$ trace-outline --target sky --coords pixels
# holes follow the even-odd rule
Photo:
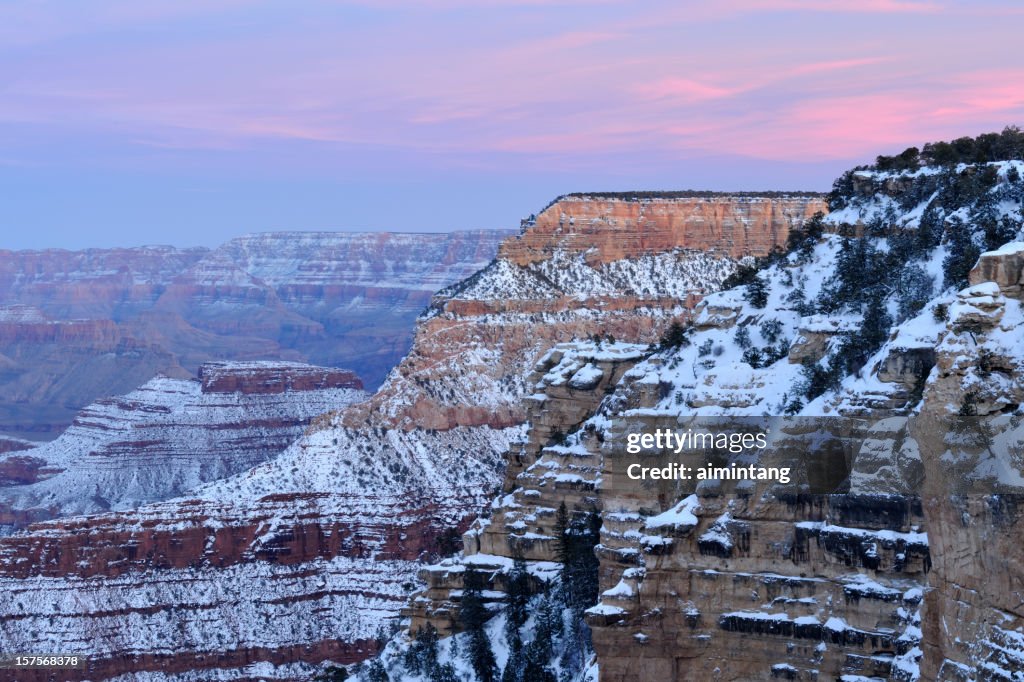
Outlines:
[[[636,189],[825,190],[844,169],[924,142],[1024,125],[1024,6],[1007,0],[721,0],[706,3],[647,0],[145,0],[9,0],[0,4],[0,248],[78,248],[161,244],[213,246],[241,234],[270,230],[417,231],[513,227],[559,194],[575,191]]]

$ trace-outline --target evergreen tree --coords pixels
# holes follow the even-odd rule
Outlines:
[[[346,668],[338,666],[329,666],[314,678],[314,682],[345,682],[349,677],[349,673]]]
[[[364,670],[365,678],[370,682],[390,682],[390,678],[380,659],[375,659],[369,663]]]
[[[424,627],[419,629],[412,643],[406,651],[403,657],[404,668],[415,674],[432,671],[438,664],[438,635],[436,629],[429,623]]]
[[[880,348],[888,337],[892,323],[892,319],[888,312],[885,298],[879,294],[869,299],[859,337],[865,347],[869,349],[871,353]]]
[[[822,212],[817,212],[801,226],[790,231],[787,240],[787,251],[797,253],[797,263],[809,263],[813,255],[814,249],[824,233],[824,216]]]
[[[557,678],[551,668],[539,662],[531,660],[527,660],[525,664],[521,678],[523,682],[558,682]]]
[[[933,278],[918,264],[909,264],[901,270],[897,285],[897,300],[899,311],[899,320],[903,321],[917,314],[921,310],[931,297],[933,289]]]
[[[765,307],[768,301],[769,291],[767,282],[761,276],[755,276],[749,284],[747,284],[744,294],[744,299],[750,303],[755,308],[760,309]]]
[[[464,581],[460,615],[463,626],[469,635],[469,645],[467,649],[467,657],[480,682],[497,682],[498,672],[496,661],[484,626],[491,615],[481,599],[485,581],[483,575],[471,566],[466,569],[463,577]]]
[[[567,534],[569,526],[569,515],[564,499],[557,508],[554,527],[555,539],[555,543],[554,552],[556,561],[564,565],[567,561],[568,553],[568,545]]]
[[[742,325],[737,328],[734,340],[738,347],[744,350],[751,348],[752,344],[750,337],[749,330],[746,325]]]
[[[548,593],[541,599],[537,609],[536,625],[533,640],[527,648],[527,655],[528,659],[539,662],[546,665],[552,654],[552,643],[554,638],[561,635],[563,622],[561,610]]]
[[[943,262],[944,280],[944,286],[960,289],[968,285],[968,275],[980,256],[981,250],[975,242],[970,227],[961,219],[955,217],[948,223],[948,254]]]
[[[430,682],[461,682],[461,680],[452,664],[448,663],[441,666],[435,667],[430,673],[429,678]]]
[[[525,659],[520,649],[511,651],[504,670],[501,677],[501,682],[525,682],[529,679],[524,677],[524,673]]]
[[[527,571],[526,562],[520,557],[516,557],[512,569],[507,578],[506,601],[507,627],[510,633],[518,637],[519,628],[524,624],[528,616],[528,604],[530,597],[529,575]]]
[[[581,618],[584,610],[596,604],[598,593],[598,573],[599,563],[594,550],[599,541],[601,518],[594,510],[584,514],[578,514],[572,517],[563,535],[562,543],[565,548],[566,557],[562,566],[562,585],[567,605]]]
[[[764,366],[764,362],[761,350],[752,347],[745,350],[742,356],[742,360],[752,368],[757,369]]]
[[[666,331],[662,336],[659,343],[659,350],[668,350],[676,348],[685,347],[690,345],[689,335],[691,331],[689,327],[684,327],[678,320],[674,320]]]

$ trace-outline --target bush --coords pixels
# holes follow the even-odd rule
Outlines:
[[[692,327],[682,325],[678,320],[674,320],[666,331],[661,337],[659,343],[659,350],[666,350],[689,346],[691,342],[689,337],[692,332]]]
[[[799,227],[791,230],[787,238],[786,252],[796,252],[798,256],[798,262],[805,263],[809,262],[816,245],[820,240],[824,232],[824,213],[816,212],[812,217]]]
[[[780,337],[783,326],[779,320],[773,318],[762,322],[759,329],[762,336],[768,344],[774,344]]]
[[[751,348],[752,344],[749,333],[749,329],[745,325],[737,328],[734,341],[738,347],[744,350]]]

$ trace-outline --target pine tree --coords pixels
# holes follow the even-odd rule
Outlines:
[[[760,276],[756,276],[752,280],[746,287],[744,298],[755,308],[759,309],[763,308],[767,305],[769,292],[768,285],[766,281]]]
[[[349,677],[349,672],[345,667],[333,666],[329,666],[315,677],[313,678],[313,682],[345,682]]]
[[[429,677],[430,682],[461,682],[461,680],[452,664],[448,663],[441,666],[437,666],[430,672]]]
[[[564,566],[567,561],[568,553],[568,543],[567,534],[569,526],[569,517],[566,505],[563,499],[556,512],[556,516],[554,528],[555,538],[555,543],[554,552],[556,561],[560,562]]]
[[[975,242],[970,227],[963,221],[958,218],[951,219],[947,230],[948,238],[948,254],[943,262],[944,280],[944,286],[960,289],[968,285],[968,274],[979,258],[981,250]]]
[[[485,625],[490,615],[482,599],[482,593],[485,582],[482,574],[471,566],[465,571],[460,616],[463,626],[469,635],[470,641],[467,650],[467,657],[480,682],[496,682],[498,677],[497,664],[485,629]]]
[[[527,609],[530,597],[529,576],[525,560],[520,557],[516,557],[512,569],[507,578],[507,611],[508,621],[517,629],[524,624],[528,616]]]
[[[530,595],[529,575],[527,571],[526,562],[520,557],[516,557],[512,569],[507,577],[506,586],[506,620],[505,624],[506,636],[510,650],[514,654],[518,654],[522,648],[520,629],[528,617],[528,606]]]
[[[429,672],[438,665],[438,635],[436,629],[429,623],[424,627],[419,629],[412,644],[406,652],[404,658],[405,667],[414,673]]]
[[[527,660],[523,670],[522,678],[523,682],[558,682],[557,678],[551,668],[537,661]]]
[[[469,648],[470,662],[480,682],[498,682],[498,667],[490,643],[484,631],[480,630],[471,636]]]
[[[690,332],[690,327],[684,327],[678,320],[674,320],[659,340],[659,350],[667,350],[682,347],[690,346],[689,336]]]
[[[364,671],[365,677],[369,682],[390,682],[390,678],[380,659],[375,659],[366,666]]]
[[[880,348],[888,337],[892,323],[892,319],[888,312],[885,300],[881,295],[872,297],[869,301],[861,329],[860,338],[871,353]]]
[[[529,679],[524,677],[524,672],[525,660],[522,654],[521,650],[512,650],[507,661],[506,665],[501,677],[501,682],[525,682]]]
[[[571,607],[578,617],[582,617],[582,611],[596,604],[598,593],[598,576],[599,562],[593,550],[599,541],[601,518],[596,512],[592,511],[585,514],[579,514],[572,518],[564,534],[564,543],[566,547],[566,558],[562,567],[562,580],[567,606]]]
[[[562,611],[556,605],[550,594],[546,594],[541,600],[538,606],[534,638],[527,648],[527,658],[546,665],[552,654],[552,642],[556,636],[560,636],[562,629]]]

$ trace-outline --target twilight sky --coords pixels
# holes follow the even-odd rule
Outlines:
[[[648,0],[91,0],[10,0],[0,4],[0,248],[82,247],[144,244],[211,245],[251,231],[309,229],[426,231],[511,226],[561,192],[614,189],[826,189],[842,169],[915,144],[1024,124],[1024,8],[1015,0],[721,0],[703,3]]]

